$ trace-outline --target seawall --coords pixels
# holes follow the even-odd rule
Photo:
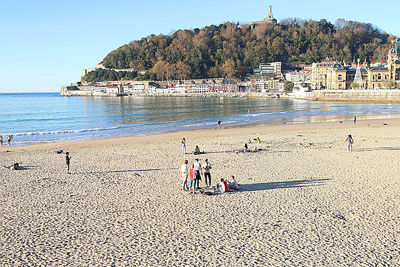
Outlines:
[[[400,103],[400,90],[395,90],[387,89],[385,90],[318,90],[313,92],[313,98],[309,100],[333,101],[348,102],[373,102]]]

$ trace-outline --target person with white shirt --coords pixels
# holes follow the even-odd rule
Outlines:
[[[188,191],[188,179],[189,171],[188,164],[188,160],[185,160],[183,165],[181,167],[182,186],[182,190]]]
[[[195,159],[194,168],[195,180],[197,185],[197,189],[200,189],[199,185],[201,178],[201,173],[200,175],[201,169],[201,164],[200,164],[198,159]]]
[[[211,186],[211,178],[210,169],[212,168],[211,166],[211,162],[210,164],[207,158],[205,161],[205,162],[202,167],[203,169],[204,176],[205,178],[205,182],[206,186]]]
[[[232,176],[232,179],[230,183],[229,184],[229,189],[235,190],[239,190],[239,185],[235,177],[236,176]]]

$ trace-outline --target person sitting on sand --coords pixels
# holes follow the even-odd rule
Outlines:
[[[222,177],[221,180],[219,184],[217,184],[216,188],[222,193],[228,192],[229,189],[227,181],[225,181]]]
[[[247,143],[245,143],[244,148],[244,152],[247,152],[248,151],[248,147]]]
[[[199,147],[196,145],[195,149],[193,153],[195,155],[204,154],[204,152],[201,152]]]
[[[229,181],[229,189],[237,191],[239,190],[239,185],[235,177],[235,176],[232,175],[232,179],[230,183]]]
[[[3,166],[6,168],[10,170],[19,170],[20,168],[20,163],[14,163],[13,165],[9,166]]]

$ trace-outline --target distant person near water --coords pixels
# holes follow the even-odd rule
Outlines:
[[[0,145],[3,145],[3,137],[4,136],[0,135]]]
[[[217,123],[218,128],[220,128],[221,122],[221,120],[218,120]]]
[[[358,117],[354,116],[354,124],[358,123],[357,122],[357,118]]]
[[[13,135],[8,135],[7,140],[8,145],[10,146],[11,144],[12,138],[13,140]]]
[[[348,150],[351,151],[352,151],[352,146],[354,143],[354,141],[351,134],[349,134],[346,139],[345,142],[345,143],[348,142]]]
[[[66,159],[67,169],[67,173],[70,174],[70,165],[71,155],[70,157],[69,152],[66,152]]]
[[[189,173],[188,164],[188,160],[185,160],[183,165],[181,167],[182,183],[182,190],[187,191],[188,189],[188,179]]]
[[[185,138],[182,138],[182,143],[181,141],[182,145],[182,154],[186,154],[186,142]]]
[[[205,162],[202,167],[203,167],[203,171],[205,179],[205,182],[206,186],[211,186],[211,176],[210,169],[212,168],[211,163],[210,164],[207,158],[205,161]]]

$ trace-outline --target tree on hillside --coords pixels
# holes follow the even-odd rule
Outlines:
[[[225,75],[227,78],[231,78],[235,77],[236,72],[235,63],[232,59],[228,59],[222,66],[223,71]]]
[[[284,85],[284,90],[287,92],[292,92],[294,87],[294,83],[292,82],[286,82]]]

